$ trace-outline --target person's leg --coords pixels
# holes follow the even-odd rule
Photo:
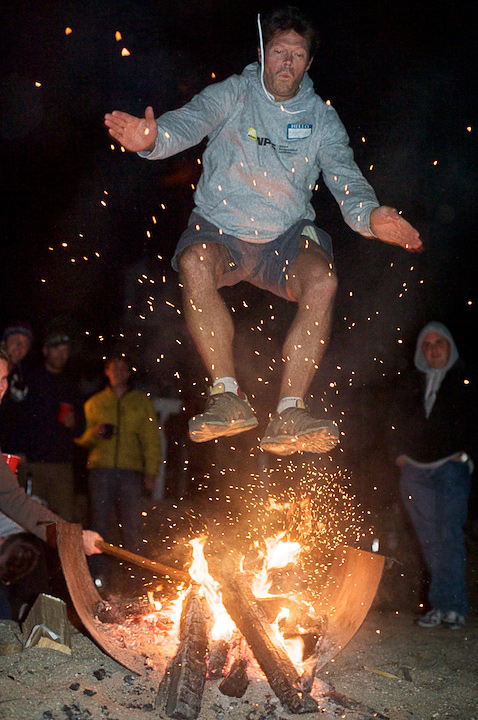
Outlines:
[[[227,378],[227,382],[232,382],[236,379],[232,351],[234,328],[230,314],[217,289],[221,277],[226,270],[227,264],[230,260],[226,248],[217,243],[197,243],[186,248],[181,252],[178,261],[180,277],[183,288],[183,310],[189,332],[213,382],[213,386],[205,412],[192,418],[189,422],[189,433],[192,440],[202,442],[222,436],[232,435],[256,426],[257,421],[246,397],[229,391],[224,382],[216,382],[222,378]]]
[[[218,243],[202,243],[188,246],[180,255],[178,261],[183,300],[183,311],[188,329],[209,375],[212,380],[227,376],[235,377],[235,371],[232,350],[234,330],[231,316],[217,289],[219,279],[225,271],[228,260],[227,250]]]
[[[287,335],[283,348],[284,369],[280,392],[280,397],[293,396],[304,398],[325,351],[329,338],[333,305],[337,284],[336,276],[331,267],[330,259],[318,245],[308,238],[303,238],[301,248],[292,265],[287,282],[287,290],[290,298],[298,303],[297,313]]]
[[[404,506],[410,517],[412,524],[417,535],[428,570],[432,574],[435,564],[435,559],[438,539],[437,534],[437,495],[431,471],[408,464],[401,468],[400,481],[400,490]]]
[[[440,544],[434,581],[440,595],[441,607],[445,612],[453,611],[465,617],[469,614],[469,605],[467,597],[466,578],[466,554],[464,530],[468,512],[468,503],[471,487],[471,480],[468,465],[460,462],[450,461],[434,471],[434,481],[437,488],[437,526],[440,540]]]
[[[437,581],[439,572],[439,559],[441,547],[439,522],[437,509],[438,505],[437,487],[433,480],[433,474],[431,470],[407,464],[401,468],[400,479],[400,490],[403,503],[412,523],[419,542],[422,553],[430,575],[430,583],[428,591],[428,598],[432,611],[444,612],[443,599],[440,583]],[[442,617],[436,616],[437,622],[429,625],[440,623]]]
[[[115,476],[115,470],[110,468],[94,468],[89,471],[88,480],[89,499],[90,503],[91,525],[92,529],[99,533],[106,542],[110,541],[112,520],[115,510],[116,481]],[[92,573],[95,577],[104,576],[109,560],[102,555],[93,555],[88,560]]]
[[[117,496],[117,502],[119,513],[119,520],[122,527],[121,531],[124,547],[131,552],[138,553],[140,549],[141,532],[143,475],[139,472],[126,470],[117,470],[118,481]]]
[[[49,463],[44,465],[44,471],[49,475],[48,488],[48,501],[49,507],[62,517],[66,521],[73,522],[74,518],[74,482],[73,471],[71,463]]]
[[[36,462],[28,464],[27,473],[31,473],[32,485],[32,494],[46,501],[49,509],[58,514],[64,519],[68,521],[73,521],[74,484],[72,468],[70,463],[52,463]]]
[[[30,462],[27,467],[27,479],[31,479],[31,494],[43,500],[48,503],[48,474],[44,472],[44,464],[40,462]]]
[[[284,367],[279,399],[278,414],[272,418],[261,441],[261,449],[281,455],[288,455],[298,451],[321,453],[330,450],[337,444],[339,435],[337,426],[330,420],[313,418],[305,409],[304,398],[325,351],[329,337],[332,311],[337,282],[330,258],[317,243],[307,237],[300,237],[301,245],[288,274],[286,286],[289,298],[298,303],[297,313],[287,335],[283,348]]]

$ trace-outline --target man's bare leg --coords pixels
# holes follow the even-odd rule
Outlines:
[[[183,310],[188,329],[210,377],[213,381],[224,376],[235,376],[232,348],[234,329],[231,316],[217,289],[218,280],[223,273],[228,261],[227,250],[217,243],[191,245],[179,255],[179,268],[183,299]]]
[[[329,258],[312,240],[305,238],[304,245],[293,262],[287,283],[287,290],[290,298],[298,303],[297,313],[286,337],[283,348],[284,369],[280,392],[280,398],[287,396],[297,396],[303,398],[307,392],[315,373],[319,366],[329,341],[333,304],[337,285],[337,281]]]
[[[228,254],[224,247],[217,243],[203,244],[199,243],[190,246],[183,251],[179,258],[180,279],[183,286],[183,310],[188,329],[207,370],[214,384],[205,412],[192,418],[189,422],[190,438],[198,443],[226,435],[232,435],[256,426],[257,420],[245,396],[239,396],[232,392],[227,392],[224,383],[217,383],[218,379],[225,378],[232,382],[235,378],[235,373],[232,349],[234,330],[231,316],[217,289],[217,284],[229,260]]]
[[[284,369],[280,392],[279,408],[286,406],[280,415],[272,418],[261,441],[261,448],[284,456],[299,451],[323,452],[332,448],[338,441],[338,430],[330,420],[315,420],[305,409],[303,400],[325,351],[329,338],[333,304],[337,282],[328,257],[311,239],[304,238],[302,247],[292,265],[287,283],[288,295],[298,303],[298,310],[286,338],[283,349]]]

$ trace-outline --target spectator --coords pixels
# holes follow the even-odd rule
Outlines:
[[[92,396],[85,404],[86,430],[76,443],[88,449],[89,489],[93,524],[106,537],[110,537],[112,520],[117,511],[124,547],[133,552],[138,552],[141,527],[141,502],[143,486],[152,491],[158,471],[160,460],[160,444],[157,417],[150,400],[143,394],[130,388],[131,366],[127,359],[120,355],[112,355],[105,361],[105,374],[109,382],[108,387]]]
[[[32,480],[32,493],[47,501],[49,507],[69,521],[74,520],[74,482],[72,464],[73,440],[84,431],[84,416],[82,403],[78,390],[65,371],[71,352],[71,340],[67,335],[53,334],[48,336],[43,347],[44,364],[35,370],[28,377],[29,391],[25,404],[25,421],[23,429],[28,467]]]
[[[17,483],[15,476],[6,463],[5,459],[1,455],[0,460],[0,511],[24,528],[46,542],[46,529],[49,524],[58,522],[59,518],[47,508],[31,499]],[[0,539],[0,580],[6,577],[12,577],[11,554],[12,543],[3,543]],[[0,404],[8,386],[8,379],[9,357],[4,349],[0,347]],[[86,555],[98,554],[102,552],[95,546],[95,542],[103,539],[98,533],[88,530],[83,530],[83,544]],[[10,610],[5,589],[0,583],[0,617],[9,617]],[[26,560],[25,555],[22,551],[22,561]]]
[[[22,412],[28,391],[23,364],[31,348],[33,340],[33,334],[31,326],[27,323],[21,322],[15,322],[4,329],[0,346],[7,352],[9,359],[8,387],[0,409],[0,445],[5,451],[13,454],[20,455],[24,453],[24,449],[21,445],[22,434],[21,429],[23,422]]]
[[[415,369],[403,375],[397,386],[397,397],[392,407],[392,446],[396,463],[400,469],[400,486],[402,498],[417,535],[430,576],[428,596],[430,610],[416,622],[420,627],[429,628],[441,625],[454,630],[464,627],[469,610],[466,586],[466,556],[464,532],[471,486],[472,456],[476,453],[478,400],[474,384],[470,383],[449,330],[439,322],[429,322],[418,335],[414,359]]]

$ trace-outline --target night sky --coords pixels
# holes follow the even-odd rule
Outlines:
[[[98,353],[119,339],[126,316],[125,274],[133,267],[149,268],[140,290],[145,313],[154,305],[157,329],[140,335],[151,355],[166,354],[165,374],[178,367],[186,374],[191,356],[180,314],[166,302],[178,305],[177,279],[170,269],[172,251],[192,207],[192,185],[198,180],[200,147],[165,161],[150,163],[112,146],[102,122],[103,114],[116,108],[140,115],[150,103],[157,114],[181,105],[207,84],[240,70],[256,58],[255,12],[269,8],[266,3],[127,0],[71,0],[61,3],[43,0],[4,1],[0,10],[1,98],[2,196],[1,327],[17,318],[30,321],[39,337],[54,324],[65,324],[83,339],[85,330]],[[476,323],[476,280],[477,94],[474,82],[476,43],[468,4],[436,3],[431,13],[410,1],[333,2],[310,4],[323,40],[310,72],[319,94],[333,103],[348,130],[357,161],[384,204],[395,206],[420,230],[427,250],[419,256],[357,236],[343,222],[334,201],[322,184],[316,195],[317,223],[333,236],[340,284],[332,340],[321,376],[347,387],[353,371],[356,384],[373,382],[405,365],[420,327],[431,318],[448,323],[463,354],[474,364],[478,358],[471,339]],[[270,301],[287,322],[293,311],[291,305],[243,285],[230,293],[230,303],[246,300],[248,309],[238,321],[247,343],[250,324],[267,316]],[[279,338],[285,329],[275,321],[270,330]],[[131,335],[135,318],[127,323]]]

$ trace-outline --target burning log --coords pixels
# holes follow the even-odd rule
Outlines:
[[[239,657],[234,660],[229,672],[219,685],[220,692],[227,696],[240,698],[244,695],[249,684],[246,668],[247,668],[247,660],[243,657]]]
[[[277,642],[272,628],[266,616],[243,577],[231,567],[230,563],[225,563],[223,558],[210,558],[209,563],[210,572],[221,587],[223,605],[246,640],[263,672],[266,676],[273,691],[284,706],[294,713],[312,712],[317,710],[317,702],[309,695],[303,694],[300,690],[300,678],[293,664],[287,654]]]
[[[181,619],[180,632],[180,642],[175,656],[169,663],[159,689],[156,701],[156,708],[161,709],[170,717],[179,720],[195,720],[199,714],[206,676],[206,667],[208,619],[206,600],[199,595],[199,589],[198,585],[193,585],[190,590],[184,603]]]
[[[222,676],[224,668],[225,667],[229,651],[229,644],[224,640],[220,640],[215,642],[209,652],[208,663],[208,678],[217,678]]]

